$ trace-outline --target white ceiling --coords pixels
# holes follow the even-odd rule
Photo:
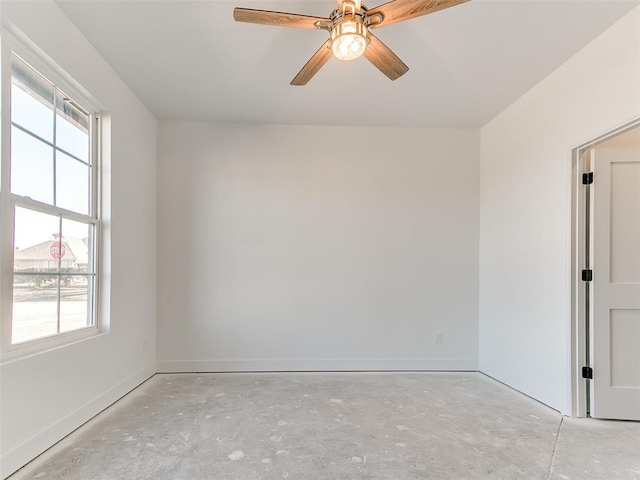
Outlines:
[[[639,0],[476,0],[436,13],[376,30],[376,34],[411,68],[407,74],[392,83],[363,57],[346,63],[332,58],[305,87],[292,87],[288,83],[325,40],[327,32],[237,23],[231,14],[235,6],[327,16],[334,7],[334,1],[230,0],[180,1],[154,0],[132,1],[97,0],[73,1],[57,0],[62,9],[158,119],[289,124],[452,127],[478,127],[483,125],[634,7]]]

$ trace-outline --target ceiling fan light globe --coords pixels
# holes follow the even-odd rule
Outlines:
[[[352,34],[348,34],[339,37],[332,42],[332,49],[334,56],[339,59],[344,60],[352,60],[361,56],[364,52],[366,48],[366,42],[364,38],[358,35]]]
[[[363,23],[352,21],[343,21],[332,29],[331,34],[332,44],[331,42],[332,51],[335,57],[342,60],[352,60],[361,56],[366,49],[368,42],[366,35],[366,28]]]

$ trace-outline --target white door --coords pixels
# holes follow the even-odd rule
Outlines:
[[[594,179],[592,189],[592,250],[593,254],[592,309],[592,354],[593,380],[591,384],[591,416],[601,418],[640,420],[640,126],[594,146],[592,160]]]

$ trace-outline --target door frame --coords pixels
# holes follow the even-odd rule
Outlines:
[[[591,366],[590,352],[592,343],[589,335],[588,326],[592,319],[593,303],[588,297],[589,283],[582,281],[581,274],[582,269],[589,268],[593,261],[593,253],[590,247],[590,227],[593,222],[593,212],[591,208],[590,187],[582,184],[582,174],[591,171],[589,152],[595,146],[620,134],[640,126],[640,117],[577,147],[572,150],[571,189],[571,417],[587,417],[589,412],[589,380],[582,378],[582,366]]]

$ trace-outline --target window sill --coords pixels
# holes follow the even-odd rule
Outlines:
[[[29,357],[47,353],[60,348],[64,348],[79,342],[106,334],[105,332],[100,332],[96,326],[92,326],[85,328],[41,338],[18,344],[10,345],[4,347],[0,359],[0,365],[2,365]]]

